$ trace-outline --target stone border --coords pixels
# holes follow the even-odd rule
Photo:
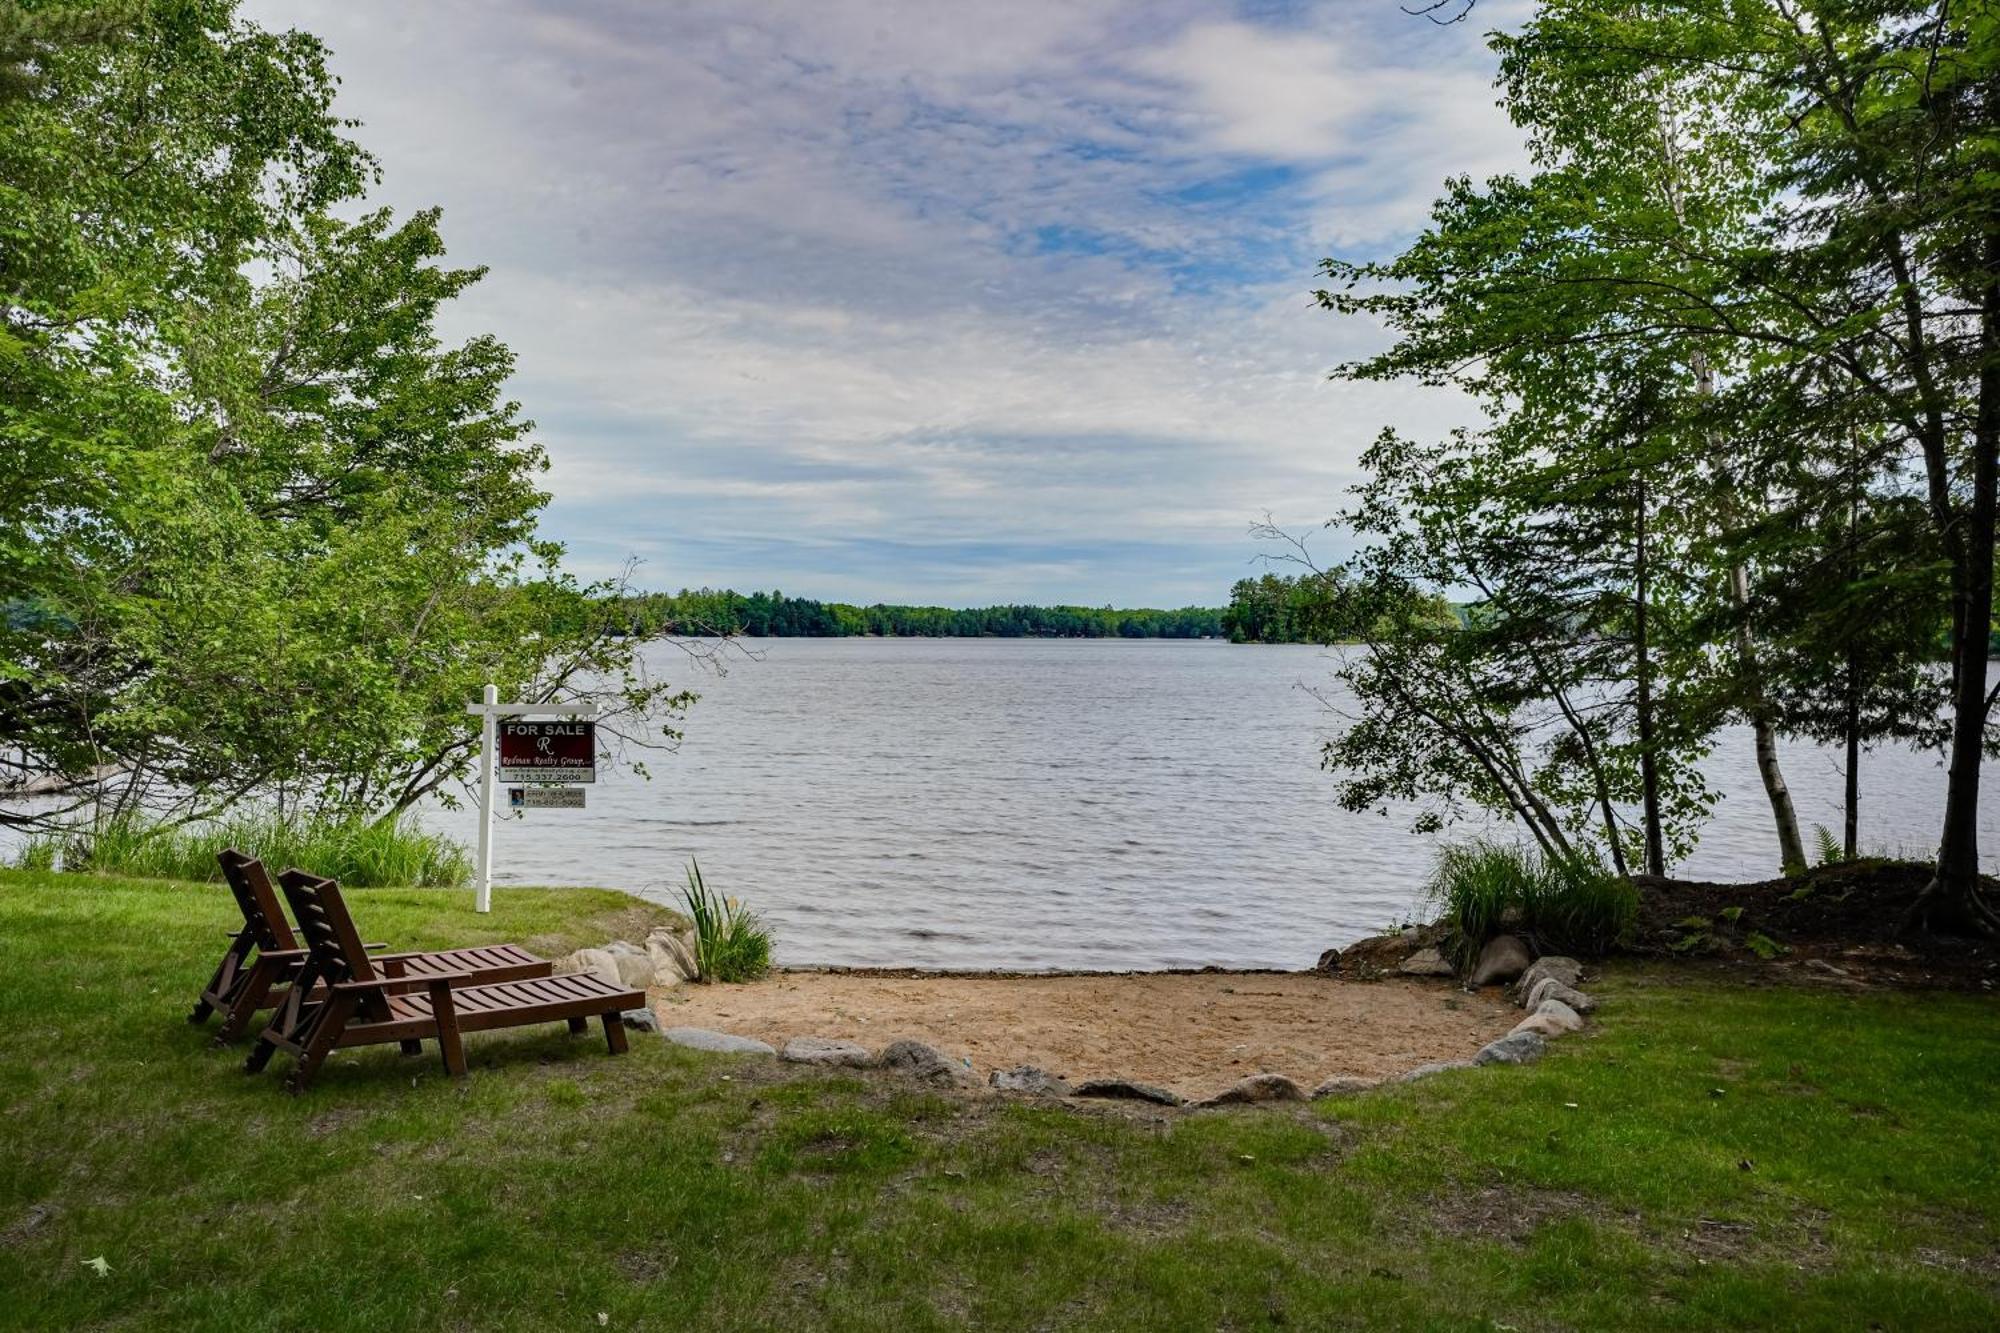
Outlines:
[[[1074,1083],[1029,1064],[992,1072],[986,1085],[1004,1094],[1049,1099],[1104,1099],[1190,1109],[1311,1101],[1361,1094],[1386,1085],[1412,1083],[1447,1070],[1533,1063],[1545,1053],[1550,1042],[1586,1027],[1584,1015],[1596,1012],[1598,1000],[1576,987],[1583,977],[1583,964],[1572,958],[1549,955],[1530,964],[1512,988],[1515,1003],[1529,1012],[1510,1032],[1486,1044],[1469,1059],[1433,1062],[1380,1081],[1343,1075],[1328,1079],[1308,1093],[1286,1075],[1266,1072],[1243,1077],[1214,1095],[1192,1101],[1170,1090],[1127,1078],[1099,1076]],[[921,1041],[899,1038],[876,1052],[849,1040],[814,1036],[793,1037],[779,1050],[760,1040],[708,1029],[672,1026],[661,1034],[672,1044],[709,1052],[776,1057],[786,1062],[828,1068],[885,1069],[939,1087],[968,1090],[979,1086],[969,1059],[950,1057]]]

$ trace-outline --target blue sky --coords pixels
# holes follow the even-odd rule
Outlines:
[[[1383,425],[1431,433],[1468,418],[1466,404],[1441,391],[1327,383],[1329,366],[1379,345],[1380,331],[1309,306],[1318,258],[1386,255],[1413,232],[1446,175],[1506,171],[1521,162],[1520,140],[1496,108],[1482,32],[1518,10],[1485,0],[1471,22],[1439,27],[1382,0],[1326,4],[809,2],[563,4],[533,0],[254,0],[246,12],[268,26],[304,26],[330,43],[341,103],[386,171],[376,200],[403,210],[440,204],[454,261],[493,269],[450,317],[448,334],[496,333],[521,357],[515,387],[553,460],[546,527],[593,577],[638,558],[640,586],[724,585],[861,601],[1215,604],[1254,565],[1247,526],[1268,512],[1290,528],[1314,526],[1339,507],[1359,453]]]

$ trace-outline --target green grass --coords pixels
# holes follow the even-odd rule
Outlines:
[[[1597,957],[1628,936],[1637,918],[1637,894],[1633,884],[1583,855],[1557,860],[1520,845],[1475,841],[1439,847],[1423,895],[1451,928],[1446,947],[1461,973],[1469,969],[1484,943],[1505,929],[1527,936],[1541,952]]]
[[[274,811],[244,809],[210,822],[164,828],[130,815],[27,841],[17,858],[23,868],[48,869],[60,864],[64,869],[144,877],[219,882],[218,851],[233,846],[261,859],[274,870],[296,865],[341,882],[344,887],[400,886],[462,887],[469,882],[473,867],[463,847],[449,838],[422,829],[409,817],[384,824],[357,819],[278,815]]]
[[[290,1098],[181,1020],[229,921],[224,894],[208,887],[0,871],[0,1325],[27,1328],[745,1328],[1132,1327],[1990,1329],[2000,1322],[2000,1009],[1992,998],[1739,987],[1690,968],[1618,970],[1600,984],[1602,1022],[1531,1068],[1464,1071],[1338,1103],[1180,1115],[939,1096],[889,1079],[695,1055],[647,1038],[610,1060],[597,1034],[485,1034],[469,1039],[470,1079],[380,1049],[339,1054],[307,1095]],[[636,932],[660,913],[608,892],[501,889],[486,919],[457,891],[362,890],[349,895],[365,934],[407,947],[517,938],[550,950]]]

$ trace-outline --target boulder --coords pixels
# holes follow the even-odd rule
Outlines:
[[[553,964],[553,971],[558,974],[585,974],[594,975],[611,985],[622,988],[626,986],[620,971],[617,957],[604,949],[594,948],[584,948],[576,951]]]
[[[1565,1034],[1569,1030],[1562,1027],[1556,1020],[1542,1014],[1529,1014],[1512,1028],[1509,1035],[1524,1033],[1532,1033],[1546,1040],[1554,1040]]]
[[[1513,1032],[1486,1045],[1472,1058],[1476,1065],[1503,1064],[1516,1065],[1530,1063],[1540,1058],[1546,1049],[1547,1041],[1542,1035],[1534,1031]]]
[[[909,1039],[893,1041],[880,1052],[876,1062],[882,1067],[930,1083],[942,1086],[957,1086],[970,1083],[972,1076],[969,1067],[953,1061],[926,1043]]]
[[[1533,1011],[1532,1016],[1551,1020],[1565,1032],[1580,1031],[1585,1025],[1584,1020],[1575,1010],[1560,1000],[1551,998],[1543,1000]]]
[[[1193,1104],[1198,1107],[1209,1107],[1279,1101],[1304,1101],[1305,1095],[1295,1082],[1282,1074],[1263,1073],[1243,1078],[1228,1088]]]
[[[623,1026],[631,1030],[658,1034],[661,1030],[657,1015],[648,1005],[624,1011],[621,1015]]]
[[[1488,941],[1480,953],[1467,982],[1474,987],[1513,982],[1533,964],[1532,956],[1526,944],[1515,935],[1502,934]]]
[[[626,940],[616,940],[604,946],[602,951],[613,959],[620,984],[630,988],[644,990],[654,985],[655,967],[647,950]]]
[[[1401,962],[1400,971],[1406,975],[1451,977],[1454,973],[1452,965],[1444,959],[1440,950],[1434,947],[1427,947],[1412,953]]]
[[[1326,975],[1338,975],[1342,951],[1337,948],[1331,948],[1322,952],[1313,970]]]
[[[1406,1083],[1414,1082],[1438,1073],[1454,1070],[1474,1068],[1474,1061],[1453,1061],[1431,1062],[1417,1067],[1399,1076],[1396,1081]]]
[[[1086,1079],[1074,1087],[1072,1096],[1080,1098],[1095,1098],[1135,1100],[1166,1106],[1179,1106],[1185,1104],[1185,1098],[1169,1090],[1127,1079],[1113,1078]]]
[[[1312,1090],[1311,1097],[1314,1101],[1330,1097],[1355,1095],[1369,1090],[1378,1085],[1375,1080],[1349,1076],[1336,1076],[1327,1079]]]
[[[1596,1009],[1598,1003],[1594,997],[1552,977],[1539,981],[1528,995],[1525,1007],[1531,1011],[1547,1000],[1559,1000],[1579,1014],[1588,1015]]]
[[[1546,978],[1553,978],[1572,988],[1579,984],[1584,968],[1578,960],[1566,956],[1554,955],[1538,959],[1523,973],[1515,989],[1517,1000],[1524,1008],[1535,986]]]
[[[867,1048],[850,1041],[812,1036],[802,1036],[790,1039],[780,1051],[781,1058],[788,1062],[813,1065],[864,1068],[873,1066],[874,1058]]]
[[[692,979],[695,973],[693,935],[691,931],[676,931],[667,927],[656,927],[647,936],[644,949],[652,962],[654,970],[654,984],[660,986],[673,986]]]
[[[751,1038],[712,1030],[690,1027],[669,1027],[663,1033],[667,1040],[677,1045],[709,1052],[739,1054],[776,1055],[775,1049],[767,1043]]]
[[[1328,965],[1328,954],[1333,955],[1332,968],[1337,968],[1339,975],[1360,979],[1373,979],[1394,972],[1406,958],[1420,946],[1416,932],[1412,930],[1363,938],[1339,950],[1330,950],[1321,955],[1321,971],[1331,970]]]
[[[1066,1080],[1033,1066],[1023,1065],[1009,1070],[994,1070],[990,1076],[990,1085],[999,1090],[1040,1096],[1063,1097],[1071,1095],[1071,1087]]]

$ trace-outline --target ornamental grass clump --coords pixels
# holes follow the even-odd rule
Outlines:
[[[1541,952],[1598,955],[1613,948],[1628,936],[1637,916],[1637,891],[1629,880],[1616,875],[1588,856],[1550,857],[1518,845],[1480,842],[1441,847],[1423,893],[1450,931],[1444,948],[1458,971],[1468,970],[1487,940],[1509,931],[1527,937]]]
[[[214,881],[221,877],[216,853],[232,846],[262,859],[273,871],[295,865],[353,887],[461,887],[470,881],[472,866],[463,846],[446,837],[423,829],[410,818],[374,821],[361,818],[286,814],[262,809],[233,812],[218,819],[178,825],[158,823],[130,813],[42,836],[23,845],[16,860],[20,867],[118,874],[146,878]]]
[[[743,907],[735,898],[725,898],[708,889],[696,861],[690,860],[682,895],[694,932],[691,979],[700,982],[742,982],[756,979],[769,971],[772,936],[755,913]]]

